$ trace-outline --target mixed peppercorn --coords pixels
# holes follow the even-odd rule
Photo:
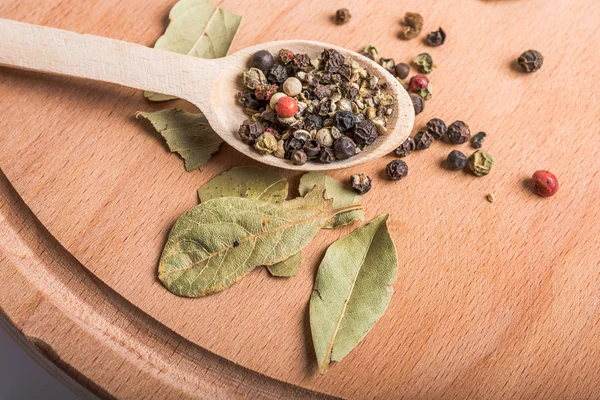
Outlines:
[[[375,142],[379,136],[387,131],[387,122],[393,111],[394,97],[386,91],[386,83],[380,84],[378,77],[361,67],[357,61],[332,49],[325,49],[320,56],[312,58],[306,54],[296,54],[286,49],[281,49],[276,57],[263,49],[251,57],[251,67],[242,72],[242,81],[247,91],[238,93],[238,98],[252,117],[243,122],[238,131],[239,139],[263,153],[290,160],[298,166],[312,160],[327,163],[352,157],[364,150]]]

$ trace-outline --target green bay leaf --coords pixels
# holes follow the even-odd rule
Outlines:
[[[160,133],[166,141],[170,151],[176,152],[184,159],[186,171],[192,171],[203,166],[219,148],[223,141],[211,128],[206,118],[201,114],[190,113],[180,110],[169,109],[155,112],[140,112],[136,113],[136,118],[142,118],[150,122],[156,131]]]
[[[291,277],[296,275],[299,270],[301,266],[301,251],[286,260],[266,267],[271,275],[278,277]]]
[[[334,178],[328,176],[321,172],[310,172],[301,177],[299,188],[300,195],[304,195],[310,191],[316,185],[324,185],[326,189],[327,197],[334,199],[334,208],[342,207],[353,204],[358,204],[361,200],[361,196],[342,182]],[[364,220],[364,214],[362,210],[355,210],[337,215],[333,223],[325,228],[332,228],[348,224],[358,220]]]
[[[181,0],[172,7],[169,16],[170,22],[165,32],[157,41],[154,48],[206,59],[225,57],[237,32],[242,17],[217,7],[209,0]],[[152,101],[164,101],[174,99],[176,97],[150,92],[145,92],[145,97]]]
[[[286,199],[288,192],[288,184],[287,179],[277,172],[266,170],[253,166],[234,167],[233,168],[215,177],[202,186],[198,191],[198,195],[201,202],[207,201],[214,198],[225,197],[240,197],[256,199],[276,204],[282,203]]]
[[[222,290],[241,279],[256,267],[263,265],[267,266],[286,260],[297,253],[309,243],[322,227],[328,224],[337,213],[360,207],[356,205],[334,210],[331,200],[325,199],[323,187],[317,187],[305,196],[305,201],[311,204],[311,208],[290,208],[253,199],[229,197],[217,198],[201,203],[178,219],[170,233],[159,262],[158,275],[162,283],[174,294],[189,297],[198,297]]]
[[[335,242],[329,247],[319,268],[310,301],[310,322],[312,337],[320,372],[325,374],[330,363],[339,361],[351,351],[367,334],[384,312],[389,304],[393,291],[392,284],[397,278],[397,256],[395,247],[387,228],[388,215],[384,214],[375,219]]]

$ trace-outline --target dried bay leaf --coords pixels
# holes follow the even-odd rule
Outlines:
[[[184,159],[186,172],[192,171],[203,166],[219,148],[223,141],[212,129],[204,115],[200,114],[189,113],[181,110],[169,109],[155,112],[136,112],[136,118],[143,118],[150,122],[156,131],[160,133],[165,139],[171,152],[176,152]]]
[[[158,275],[162,283],[174,294],[189,297],[198,297],[222,290],[241,279],[257,266],[274,264],[286,260],[297,253],[308,244],[321,228],[329,223],[337,213],[360,208],[360,204],[334,209],[332,200],[325,199],[324,187],[317,187],[305,196],[304,203],[312,206],[291,208],[248,198],[225,197],[212,199],[198,205],[178,219],[170,233],[159,262]]]
[[[397,275],[397,254],[386,224],[388,215],[384,214],[375,219],[335,242],[329,247],[318,270],[310,302],[310,325],[320,373],[325,373],[330,363],[339,361],[351,351],[366,335],[385,311],[390,301],[393,291],[391,284],[395,282]]]
[[[260,200],[275,204],[281,203],[286,199],[288,192],[288,180],[279,173],[252,166],[234,167],[233,168],[215,177],[209,181],[198,190],[198,195],[201,202],[207,201],[214,198],[225,197],[240,197],[251,198]]]
[[[301,177],[299,191],[302,196],[311,191],[315,185],[324,185],[326,189],[327,197],[333,199],[335,208],[342,207],[352,204],[358,204],[361,200],[361,196],[338,180],[328,176],[321,172],[310,172]],[[362,210],[355,210],[337,215],[333,223],[326,228],[332,228],[348,224],[356,220],[364,220],[364,214]]]
[[[180,0],[171,10],[169,16],[170,22],[165,32],[157,41],[154,48],[207,59],[225,57],[236,34],[241,21],[241,17],[217,7],[209,0]],[[145,92],[145,97],[152,101],[164,101],[174,99],[176,97],[150,92]]]
[[[301,251],[286,260],[266,267],[271,275],[278,277],[291,277],[296,275],[301,266]]]

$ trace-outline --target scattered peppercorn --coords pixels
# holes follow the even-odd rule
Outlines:
[[[424,101],[422,97],[417,94],[413,93],[410,93],[410,97],[412,101],[414,110],[416,115],[420,114],[423,111],[424,107]]]
[[[408,64],[404,63],[400,63],[395,65],[394,70],[396,76],[400,79],[404,79],[408,76],[410,72],[410,68]]]
[[[528,50],[519,57],[517,61],[524,71],[529,73],[538,71],[542,67],[543,61],[543,57],[541,53],[535,50]]]
[[[395,65],[395,61],[391,58],[380,58],[379,63],[382,67],[391,72],[394,70]]]
[[[411,153],[411,152],[415,150],[416,146],[415,142],[414,141],[411,137],[408,137],[402,144],[395,149],[395,154],[399,157],[404,157]]]
[[[444,121],[438,118],[433,118],[427,122],[426,127],[427,131],[432,135],[434,139],[438,140],[442,138],[446,133],[447,129],[446,125]]]
[[[454,121],[447,129],[447,136],[450,142],[454,144],[462,144],[466,142],[470,137],[470,130],[467,124],[462,121]]]
[[[379,53],[377,48],[375,46],[371,45],[367,45],[358,53],[372,60],[375,60]]]
[[[407,12],[404,17],[403,25],[404,26],[399,35],[400,39],[408,40],[412,39],[418,36],[422,29],[424,21],[422,16],[416,13]]]
[[[486,198],[488,202],[493,203],[495,201],[495,197],[493,193],[488,193],[490,194],[487,194]]]
[[[428,87],[429,83],[429,79],[424,75],[420,74],[415,74],[411,79],[409,85],[409,90],[412,92],[417,92],[422,89],[426,89]]]
[[[392,160],[386,167],[386,172],[389,178],[393,180],[400,180],[408,175],[408,165],[404,161],[400,160]]]
[[[467,164],[467,157],[461,152],[457,150],[453,150],[447,155],[446,165],[449,170],[456,171],[463,170]]]
[[[264,50],[260,50],[255,53],[252,57],[251,62],[252,66],[259,69],[265,73],[270,69],[273,64],[273,57],[270,52]]]
[[[557,192],[559,188],[559,184],[556,176],[552,173],[548,171],[544,170],[539,170],[534,173],[532,178],[533,180],[535,190],[538,195],[542,197],[548,197],[553,196]]]
[[[488,153],[482,150],[477,150],[469,157],[468,161],[468,165],[473,174],[480,177],[489,174],[494,162],[494,158]]]
[[[413,62],[418,68],[422,73],[427,74],[431,73],[432,71],[436,66],[430,54],[426,53],[421,53],[415,58]],[[427,88],[425,86],[423,89]]]
[[[350,12],[347,8],[343,8],[336,11],[334,19],[336,24],[341,25],[346,23],[350,20],[351,16]]]
[[[350,158],[356,154],[356,145],[354,141],[350,138],[346,136],[334,141],[334,148],[335,158],[339,160],[344,160]]]
[[[372,187],[372,181],[370,177],[362,173],[358,174],[352,175],[350,181],[351,185],[358,193],[363,194],[367,193]]]
[[[446,34],[442,28],[441,27],[437,30],[439,31],[434,31],[429,33],[426,38],[426,43],[430,46],[439,46],[443,44],[444,44],[446,38]]]
[[[471,138],[471,146],[476,149],[480,149],[482,147],[484,138],[486,137],[486,133],[484,132],[479,132]]]
[[[427,131],[419,130],[421,131],[418,131],[414,138],[415,144],[416,146],[416,150],[423,150],[429,148],[433,142],[434,141],[434,137]]]

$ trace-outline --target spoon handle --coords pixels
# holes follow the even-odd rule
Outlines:
[[[164,51],[149,48],[145,46],[102,37],[35,25],[0,18],[0,65],[108,82],[137,89],[145,90],[174,96],[202,104],[209,96],[210,82],[214,79],[219,63],[212,60],[204,60]]]

